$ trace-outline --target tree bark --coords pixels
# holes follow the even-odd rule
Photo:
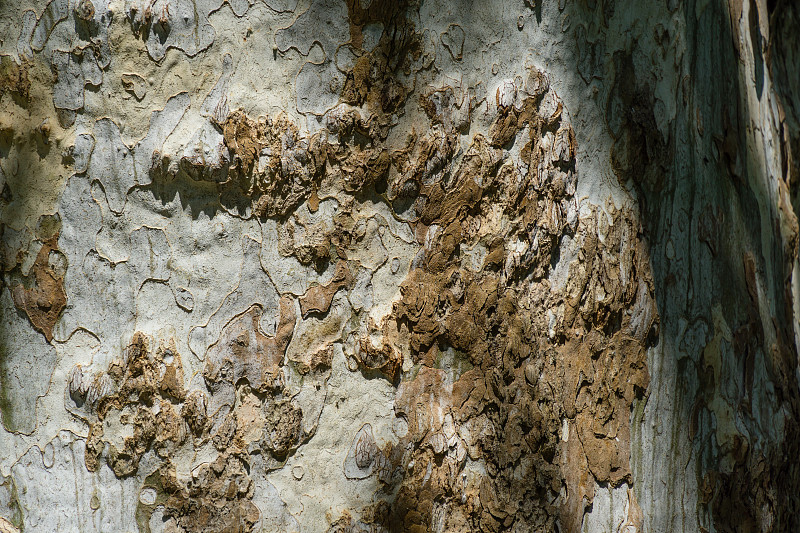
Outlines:
[[[0,532],[400,531],[781,532],[800,531],[800,418],[798,213],[800,209],[800,8],[785,0],[544,1],[342,0],[44,0],[0,8],[0,234]]]

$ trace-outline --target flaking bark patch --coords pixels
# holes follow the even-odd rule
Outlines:
[[[476,134],[467,150],[458,155],[454,126],[446,126],[433,102],[428,114],[433,126],[424,136],[410,136],[407,147],[393,154],[394,171],[387,185],[386,198],[394,206],[399,199],[410,205],[411,223],[420,248],[407,277],[400,284],[400,296],[382,327],[383,341],[362,338],[353,354],[363,371],[379,369],[391,379],[399,365],[398,347],[409,356],[414,369],[401,375],[395,402],[395,415],[407,423],[409,432],[388,450],[370,452],[369,469],[358,468],[354,457],[344,468],[356,477],[377,473],[388,507],[381,524],[392,531],[553,529],[557,523],[569,530],[579,530],[585,510],[592,503],[595,484],[631,484],[629,419],[633,401],[643,395],[649,383],[644,346],[658,320],[647,253],[635,213],[608,205],[605,212],[595,208],[579,219],[575,195],[577,139],[544,73],[531,71],[519,108],[497,91],[497,114],[487,138]],[[551,281],[553,258],[566,239],[579,243],[563,284]],[[441,353],[452,350],[462,353],[472,368],[456,376],[436,367]],[[521,165],[512,163],[502,148],[526,140],[520,152]],[[353,449],[374,449],[363,429],[354,439]],[[344,516],[331,530],[364,527]],[[467,458],[486,469],[482,476],[467,468]],[[470,250],[486,250],[477,263]]]
[[[28,276],[29,287],[22,283],[18,283],[12,286],[12,295],[15,306],[26,314],[34,328],[43,334],[48,342],[52,341],[54,326],[67,303],[63,282],[64,273],[53,267],[51,255],[57,258],[60,253],[57,246],[58,233],[43,243],[31,270],[32,274]]]
[[[203,375],[207,388],[186,390],[183,365],[173,340],[162,340],[154,350],[153,340],[139,332],[135,333],[122,358],[113,361],[106,371],[92,372],[78,365],[71,371],[65,397],[72,411],[91,424],[86,445],[85,466],[95,473],[105,462],[118,478],[141,475],[143,457],[152,455],[160,466],[143,484],[156,492],[156,502],[139,504],[136,517],[140,524],[146,524],[158,506],[162,506],[166,531],[181,532],[232,531],[251,531],[262,515],[252,501],[254,492],[251,469],[257,464],[263,465],[259,475],[281,467],[298,447],[312,437],[316,429],[316,421],[309,420],[285,384],[282,371],[286,349],[293,335],[296,319],[294,301],[285,297],[280,302],[280,317],[274,337],[267,337],[260,329],[261,308],[254,307],[230,321],[208,352]],[[308,361],[295,361],[301,373],[324,383],[329,375],[332,356],[329,349],[311,355]],[[209,449],[215,450],[213,461],[199,463],[188,478],[176,475],[174,459],[179,452],[189,450],[196,454]],[[309,416],[320,416],[317,410]]]

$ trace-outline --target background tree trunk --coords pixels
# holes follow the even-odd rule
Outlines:
[[[800,421],[798,213],[800,206],[800,9],[786,0],[541,1],[313,0],[47,0],[0,4],[0,261],[0,532],[143,531],[704,531],[709,532],[800,531]]]

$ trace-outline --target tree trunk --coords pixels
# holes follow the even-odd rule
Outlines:
[[[800,420],[798,211],[800,207],[800,9],[787,0],[542,1],[286,0],[45,0],[0,4],[0,266],[0,532],[412,531],[800,532]]]

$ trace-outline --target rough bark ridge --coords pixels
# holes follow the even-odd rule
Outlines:
[[[779,532],[800,530],[800,413],[798,237],[800,126],[800,10],[786,0],[668,0],[645,4],[612,0],[452,2],[433,0],[45,0],[26,6],[0,4],[0,55],[0,259],[0,531],[376,531],[636,531]]]

